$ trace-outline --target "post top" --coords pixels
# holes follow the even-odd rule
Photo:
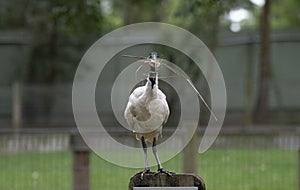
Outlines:
[[[134,187],[198,187],[198,190],[205,190],[205,184],[202,178],[194,174],[172,174],[172,176],[170,176],[166,174],[152,174],[154,173],[146,174],[144,176],[142,180],[141,178],[141,174],[138,173],[131,177],[128,190],[133,190]]]

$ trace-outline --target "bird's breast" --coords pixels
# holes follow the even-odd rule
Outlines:
[[[150,114],[149,109],[147,109],[146,105],[140,104],[138,105],[134,105],[130,107],[130,112],[135,119],[139,121],[147,121],[151,116],[151,112]]]
[[[127,121],[133,132],[140,134],[146,134],[155,132],[155,134],[159,134],[163,126],[167,119],[169,114],[169,110],[165,95],[156,87],[152,89],[147,88],[147,86],[142,86],[144,87],[139,87],[132,92],[134,93],[131,94],[124,114]]]

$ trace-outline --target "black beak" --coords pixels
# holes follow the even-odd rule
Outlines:
[[[153,89],[153,87],[156,83],[156,77],[154,76],[150,76],[149,79],[150,80],[152,89]]]

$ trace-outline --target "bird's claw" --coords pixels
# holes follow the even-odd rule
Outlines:
[[[162,174],[167,174],[167,175],[172,177],[173,174],[175,174],[175,172],[168,171],[164,170],[161,168],[159,169],[158,170],[156,174],[155,172],[155,175]]]
[[[145,169],[145,170],[140,172],[139,174],[141,174],[141,180],[143,180],[145,174],[148,174],[153,173],[155,172],[151,172],[150,169]]]

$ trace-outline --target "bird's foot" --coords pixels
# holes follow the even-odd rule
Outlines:
[[[156,174],[155,172],[155,175],[162,174],[168,174],[166,175],[171,176],[176,173],[174,172],[163,170],[163,168],[159,168],[157,172]]]
[[[144,168],[146,169],[138,173],[139,174],[141,175],[141,180],[143,180],[145,174],[150,174],[155,172],[151,172],[149,168]]]

